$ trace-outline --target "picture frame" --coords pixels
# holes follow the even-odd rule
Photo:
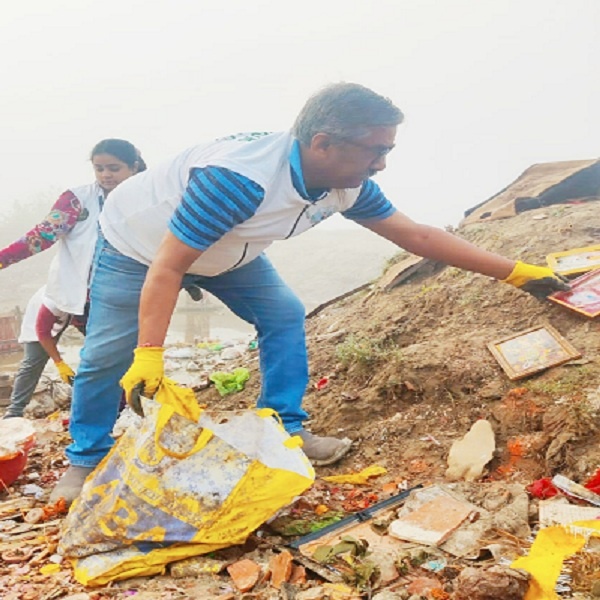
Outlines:
[[[489,350],[511,380],[518,380],[547,369],[581,357],[581,353],[574,348],[558,331],[548,324],[533,327],[487,344]]]
[[[571,275],[584,273],[594,269],[600,269],[600,245],[595,245],[581,248],[576,248],[567,251],[548,254],[546,258],[548,266],[555,272],[561,275]]]
[[[571,290],[556,292],[547,298],[551,301],[564,306],[587,317],[594,318],[600,315],[600,269],[595,270],[584,274],[570,282]]]

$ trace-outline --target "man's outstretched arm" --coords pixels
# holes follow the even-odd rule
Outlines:
[[[566,280],[547,267],[542,267],[513,260],[483,249],[441,229],[417,223],[397,211],[387,218],[380,220],[371,220],[361,224],[404,249],[416,255],[441,261],[450,265],[489,276],[524,290],[541,300],[555,291],[569,289]]]
[[[414,222],[400,212],[396,212],[389,217],[378,221],[363,222],[364,226],[406,250],[416,255],[441,261],[447,264],[502,280],[507,278],[515,266],[516,262],[497,254],[482,249],[442,229]]]

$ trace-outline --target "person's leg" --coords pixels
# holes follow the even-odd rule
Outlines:
[[[95,258],[90,293],[90,308],[79,368],[74,381],[70,423],[72,442],[66,451],[71,465],[51,493],[49,501],[54,502],[62,497],[70,504],[79,494],[87,476],[108,452],[114,443],[111,433],[118,414],[122,393],[118,382],[132,362],[134,349],[137,341],[139,297],[147,269],[144,265],[122,255],[101,239]]]
[[[229,307],[236,315],[255,326],[257,332],[262,380],[261,393],[257,403],[258,407],[268,407],[277,411],[289,433],[294,433],[302,429],[302,423],[308,415],[300,406],[308,383],[308,367],[304,328],[305,309],[301,302],[280,277],[266,256],[261,256],[247,265],[215,277],[185,277],[184,284],[190,279],[217,297]]]
[[[10,404],[3,418],[22,417],[25,409],[32,397],[44,369],[49,359],[48,355],[41,345],[36,341],[24,343],[24,355],[14,379],[13,387],[10,399]]]
[[[262,383],[257,405],[274,409],[279,414],[288,433],[299,435],[304,439],[304,451],[316,466],[334,463],[347,453],[351,444],[350,440],[316,436],[303,429],[303,422],[308,416],[302,408],[302,401],[308,382],[308,365],[304,326],[305,310],[303,304],[280,277],[268,259],[262,255],[247,265],[216,277],[207,278],[186,276],[185,282],[194,282],[220,299],[237,315],[255,326],[258,338]]]
[[[65,453],[73,466],[95,467],[108,452],[114,443],[111,433],[118,414],[122,393],[119,382],[133,360],[133,351],[137,343],[139,298],[147,269],[144,265],[122,255],[109,245],[105,243],[96,260],[90,291],[90,309],[80,363],[74,382],[70,426],[72,442]]]

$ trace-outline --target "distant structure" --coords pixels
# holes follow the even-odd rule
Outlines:
[[[184,339],[185,343],[193,343],[197,339],[209,338],[210,334],[210,313],[218,310],[218,306],[215,302],[214,297],[203,290],[201,299],[195,301],[186,293],[182,293],[182,297],[177,306],[176,313],[185,315]]]
[[[15,306],[15,309],[9,314],[0,315],[0,355],[21,351],[21,344],[19,344],[18,339],[21,325],[22,315],[19,308]]]
[[[512,217],[522,212],[556,204],[600,200],[600,159],[569,161],[535,164],[523,172],[521,176],[507,187],[487,200],[466,211],[465,217],[458,226]]]

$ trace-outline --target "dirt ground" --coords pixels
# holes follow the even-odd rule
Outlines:
[[[284,519],[260,530],[245,546],[214,555],[225,564],[239,557],[249,557],[264,566],[288,541],[290,515],[301,521],[314,521],[317,505],[346,516],[409,486],[444,483],[449,449],[479,419],[489,419],[496,437],[496,451],[479,481],[464,492],[472,501],[486,490],[530,485],[536,479],[561,474],[582,484],[600,468],[600,433],[597,426],[600,407],[600,323],[549,302],[540,302],[513,287],[454,268],[438,266],[429,268],[388,292],[369,287],[321,309],[306,323],[312,374],[305,405],[311,416],[309,426],[315,433],[350,437],[354,442],[352,452],[335,466],[317,469],[317,483]],[[27,561],[0,566],[0,582],[7,600],[70,598],[74,600],[113,598],[307,598],[407,598],[410,579],[427,575],[414,561],[390,585],[361,585],[350,577],[351,592],[333,592],[322,573],[307,568],[308,582],[276,590],[265,581],[246,595],[235,590],[227,573],[178,578],[167,575],[123,581],[94,591],[76,584],[64,562],[56,574],[39,575],[41,561],[27,570]],[[510,219],[470,226],[455,233],[487,249],[530,263],[544,264],[548,253],[599,244],[598,202],[554,206],[524,213]],[[487,344],[526,329],[550,323],[581,353],[582,357],[519,381],[510,381],[488,349]],[[51,426],[45,420],[46,431],[32,453],[25,474],[0,499],[0,503],[19,500],[32,472],[42,476],[33,481],[48,491],[65,467],[62,452],[69,434],[58,424]],[[244,391],[222,399],[212,387],[196,394],[202,403],[223,408],[251,407],[259,386],[257,362],[253,356],[246,364],[253,374]],[[489,568],[493,561],[446,559],[449,566],[438,575],[440,591],[424,598],[460,598],[455,576],[465,567]],[[388,471],[365,486],[331,485],[319,477],[358,471],[376,463]],[[591,598],[593,581],[600,578],[600,559],[587,557],[590,568],[572,569],[571,590],[579,590],[578,598]],[[508,525],[495,533],[495,540],[513,540],[515,555],[526,552],[532,539]],[[56,544],[58,522],[45,531],[51,555]],[[529,526],[535,527],[537,516],[536,500],[530,499]],[[11,532],[1,535],[0,549],[8,552]],[[563,591],[562,597],[573,597],[573,592]]]

